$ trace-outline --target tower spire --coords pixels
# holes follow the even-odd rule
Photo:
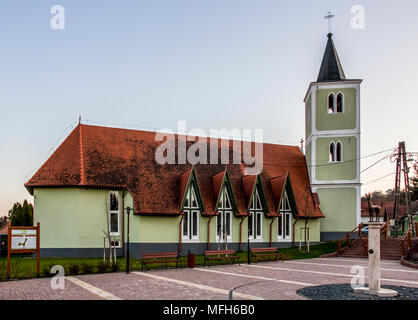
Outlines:
[[[346,79],[339,57],[332,38],[333,34],[328,32],[328,40],[327,44],[320,69],[318,76],[317,82],[336,81],[342,81],[346,80]]]

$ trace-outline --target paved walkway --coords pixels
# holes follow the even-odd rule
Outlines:
[[[149,271],[145,273],[140,272],[85,275],[65,278],[65,289],[51,289],[51,278],[4,282],[0,282],[0,300],[11,299],[101,299],[111,300],[122,299],[199,300],[228,299],[230,290],[237,287],[233,294],[234,299],[254,300],[259,299],[305,299],[296,293],[297,290],[309,286],[350,283],[352,277],[351,268],[355,266],[365,267],[365,280],[367,284],[367,260],[361,259],[339,258],[319,258],[306,260],[295,260],[282,262],[266,262],[248,265],[234,265],[214,266],[210,268],[202,267],[191,269],[173,269]],[[382,284],[418,288],[418,270],[408,268],[395,261],[382,261],[381,268]]]

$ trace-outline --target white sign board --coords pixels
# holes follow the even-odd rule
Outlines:
[[[27,235],[36,236],[36,234],[37,230],[31,229],[27,230],[23,229],[12,229],[12,236],[20,236]]]
[[[36,234],[36,230],[30,229],[31,230],[20,229],[14,230],[12,230],[11,245],[11,249],[14,250],[36,250],[36,238],[37,240]]]

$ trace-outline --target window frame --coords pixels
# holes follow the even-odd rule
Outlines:
[[[328,162],[331,163],[342,163],[344,162],[343,151],[343,143],[339,140],[336,142],[332,140],[330,144],[329,143],[328,154]],[[333,147],[333,151],[331,153],[331,147]],[[338,152],[338,147],[340,148],[340,152]],[[340,158],[340,160],[337,159]]]
[[[336,101],[335,94],[332,92],[330,92],[327,97],[327,113],[329,114],[333,114],[335,113],[335,109],[336,105],[335,106]],[[332,101],[333,105],[331,109],[330,106],[330,98],[332,95]]]
[[[344,113],[345,105],[345,97],[343,93],[344,92],[338,92],[336,96],[334,97],[336,97],[336,101],[335,106],[336,104],[336,109],[335,113],[338,114],[342,114]],[[338,97],[341,96],[342,98],[341,107],[341,111],[338,111]]]
[[[185,205],[183,209],[184,216],[182,226],[182,240],[185,242],[199,242],[199,218],[201,211],[194,186],[195,185],[191,184],[190,185],[186,193],[185,200]],[[194,219],[193,218],[194,213],[196,213],[196,230],[194,229],[193,224]],[[197,206],[193,206],[193,199],[195,200]],[[187,232],[185,235],[185,228],[187,228]],[[194,231],[196,231],[196,235],[193,235]]]
[[[340,91],[336,95],[334,92],[330,92],[327,97],[327,113],[330,114],[344,114],[345,108],[345,98],[344,93]],[[341,107],[341,111],[338,111],[338,97],[341,96],[342,100]],[[333,106],[331,110],[330,106],[330,98],[332,94],[332,100]]]
[[[108,211],[109,219],[109,228],[110,236],[112,237],[119,236],[121,235],[120,224],[121,226],[120,217],[120,201],[119,192],[117,191],[110,191],[109,194],[109,213]],[[117,202],[118,206],[118,209],[116,210],[112,210],[111,207],[111,195],[116,195]],[[117,214],[117,232],[112,232],[112,214]]]
[[[223,227],[226,220],[226,216],[228,212],[229,214],[229,234],[227,234],[227,239],[228,241],[232,240],[232,222],[233,210],[231,200],[231,198],[226,187],[227,186],[224,186],[221,192],[220,198],[219,201],[218,211],[219,215],[216,216],[216,240],[219,241],[225,241],[224,236],[222,231],[224,227]],[[220,218],[221,226],[221,234],[219,234],[218,229],[219,220]],[[226,201],[228,199],[229,207],[225,207]]]
[[[288,242],[292,240],[292,215],[293,211],[289,201],[289,198],[286,190],[285,189],[285,193],[282,198],[279,209],[279,213],[282,215],[278,218],[279,220],[280,218],[281,224],[278,219],[277,229],[277,238],[279,242]],[[286,222],[288,221],[289,230],[289,234],[287,236],[286,231]],[[280,231],[281,233],[278,232]]]
[[[250,230],[250,225],[248,223],[248,231],[252,230],[251,231],[251,236],[248,232],[249,239],[254,241],[255,242],[259,241],[260,242],[264,241],[263,240],[263,216],[264,212],[261,200],[257,189],[256,187],[255,191],[252,196],[250,208],[249,210],[250,214],[249,221],[251,220],[251,228]],[[260,234],[257,233],[257,226],[261,227],[260,228]],[[260,217],[260,223],[257,223],[257,217]],[[257,204],[259,204],[259,208],[257,208]]]

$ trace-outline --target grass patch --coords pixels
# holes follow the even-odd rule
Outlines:
[[[63,266],[67,275],[99,273],[125,271],[126,269],[126,259],[122,257],[117,259],[117,266],[112,266],[107,262],[105,265],[102,258],[40,258],[40,269],[41,277],[47,277],[54,276],[49,273],[53,265],[58,265]],[[322,255],[335,252],[337,251],[337,240],[310,246],[310,252],[299,251],[298,247],[279,249],[285,260],[304,259],[316,258]],[[36,277],[36,258],[29,256],[24,256],[12,255],[11,262],[11,279],[26,279]],[[6,280],[7,274],[7,257],[0,257],[0,281]],[[142,270],[142,264],[140,259],[130,259],[130,270]],[[248,253],[245,251],[235,253],[240,257],[240,263],[247,263]],[[204,266],[204,255],[195,255],[196,266]],[[151,264],[151,269],[165,268],[167,264],[159,263]],[[181,259],[183,267],[187,267],[187,257],[183,256]],[[226,264],[223,262],[211,261],[211,264]],[[175,263],[171,263],[166,267],[175,267]]]

